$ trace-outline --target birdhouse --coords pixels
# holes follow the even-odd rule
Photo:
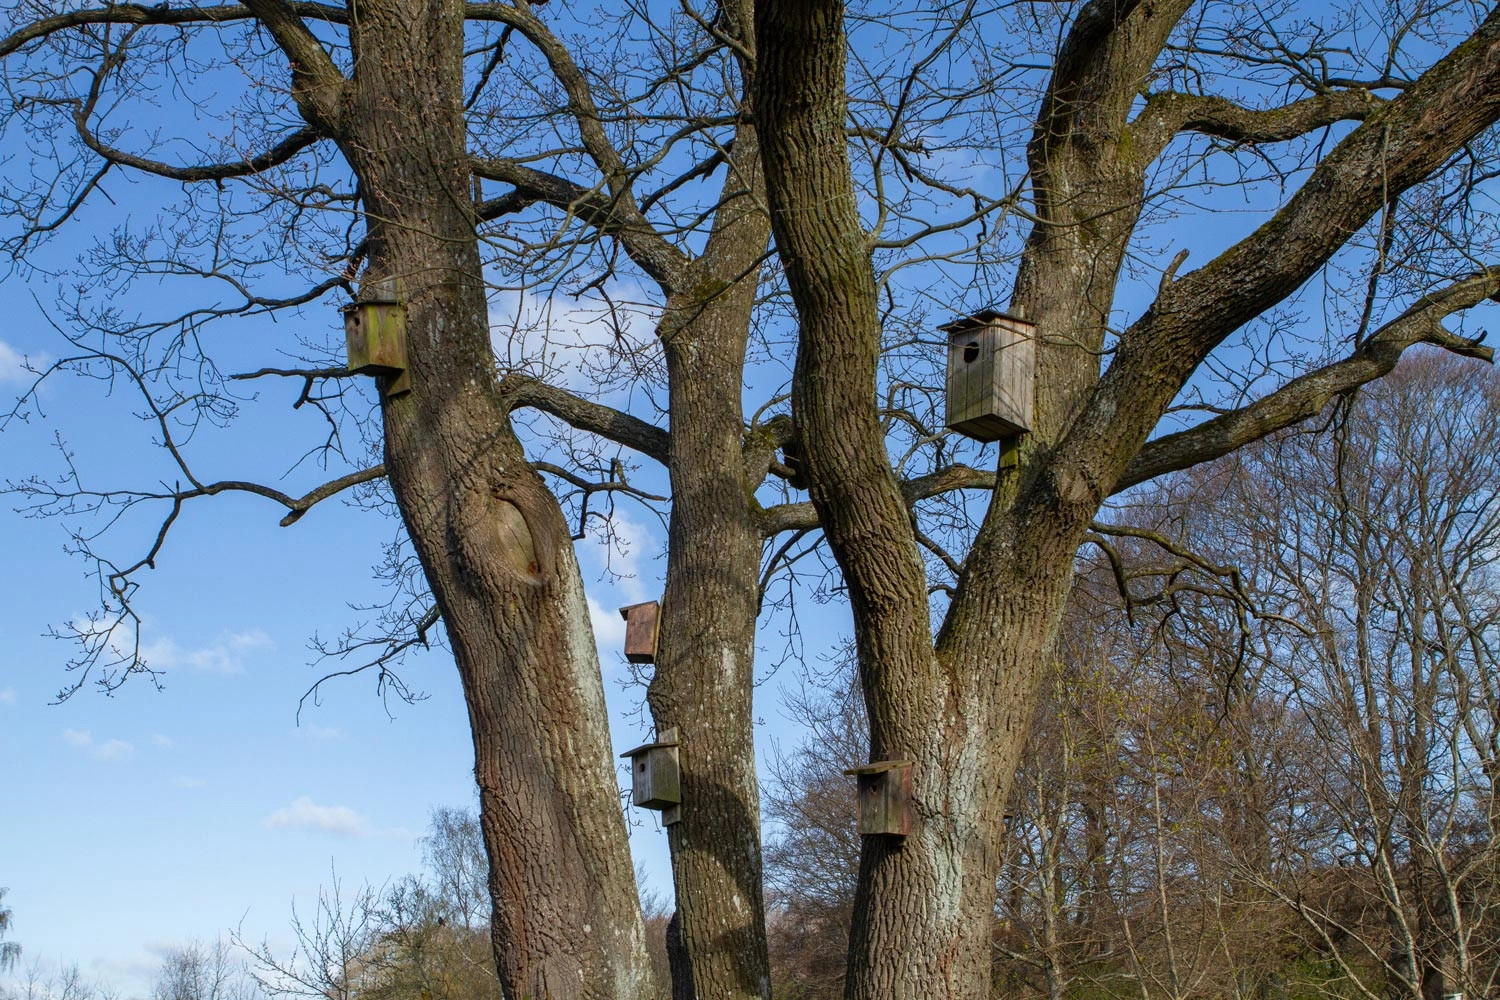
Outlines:
[[[369,299],[355,302],[343,308],[348,358],[347,367],[351,373],[392,378],[386,389],[386,395],[397,395],[410,390],[406,349],[406,317],[404,304],[392,299]]]
[[[679,749],[676,728],[670,728],[661,734],[660,741],[639,746],[621,755],[631,761],[632,781],[632,803],[637,807],[663,811],[663,823],[670,824],[680,818],[681,791]]]
[[[880,835],[907,836],[912,830],[912,784],[913,762],[909,760],[891,760],[870,763],[864,766],[845,770],[844,774],[856,776],[857,784],[858,832],[861,835]]]
[[[651,601],[621,608],[620,613],[626,622],[625,655],[628,662],[641,664],[654,663],[658,636],[659,602]]]
[[[985,442],[1018,436],[1031,431],[1033,418],[1036,327],[1019,314],[985,310],[940,327],[948,336],[946,398],[948,427],[970,438]]]

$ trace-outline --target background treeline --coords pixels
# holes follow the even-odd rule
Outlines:
[[[1282,435],[1125,499],[1082,555],[1079,577],[1012,799],[993,938],[996,995],[1094,998],[1494,997],[1500,989],[1500,908],[1495,781],[1500,759],[1500,576],[1500,382],[1433,354],[1405,361],[1391,379],[1328,408],[1314,428]],[[767,852],[780,997],[838,997],[859,848],[841,768],[865,761],[860,700],[845,671],[812,684],[797,709],[816,737],[779,759],[769,811],[777,832]]]
[[[1129,497],[1101,524],[1084,556],[1012,800],[992,938],[997,997],[1100,998],[1480,998],[1500,995],[1500,853],[1495,779],[1500,765],[1500,455],[1500,380],[1433,353],[1410,358],[1389,379],[1329,407],[1314,429],[1282,435]],[[426,871],[377,890],[329,888],[311,911],[294,914],[295,951],[236,939],[167,953],[149,1000],[501,1000],[490,951],[486,863],[476,818],[461,810],[437,810],[426,843]],[[804,1000],[839,997],[859,854],[850,782],[841,769],[867,760],[862,702],[845,657],[788,700],[808,738],[776,755],[767,792],[769,920],[776,996]],[[74,972],[23,974],[3,1000],[98,1000],[109,995]],[[653,952],[666,978],[669,905],[647,900]]]

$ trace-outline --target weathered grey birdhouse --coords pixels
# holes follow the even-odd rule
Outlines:
[[[406,317],[404,304],[392,299],[367,299],[353,303],[343,308],[349,371],[358,374],[391,377],[393,381],[386,388],[388,396],[410,390],[406,349]]]
[[[654,663],[658,637],[659,602],[651,601],[621,608],[620,613],[626,622],[625,653],[628,662],[641,664]]]
[[[1019,314],[985,310],[939,327],[948,334],[947,380],[946,385],[947,427],[967,436],[985,442],[1018,436],[1031,431],[1033,419],[1036,327]]]
[[[637,747],[621,755],[631,761],[632,779],[632,803],[638,807],[662,811],[664,824],[676,822],[680,817],[681,789],[679,747],[676,728],[670,728],[662,733],[658,741]]]
[[[881,835],[906,836],[912,831],[912,784],[913,762],[909,760],[888,760],[845,770],[844,774],[856,776],[857,783],[858,833],[862,835]]]

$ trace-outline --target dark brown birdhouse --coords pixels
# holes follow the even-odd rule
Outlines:
[[[1018,314],[985,310],[940,327],[948,336],[946,398],[948,427],[968,437],[985,442],[1015,437],[1031,431],[1033,419],[1036,327]]]
[[[681,789],[679,747],[676,728],[670,728],[662,733],[658,741],[637,747],[620,756],[631,761],[632,781],[632,802],[637,807],[663,811],[663,823],[670,824],[680,818]]]
[[[880,835],[907,836],[912,830],[912,784],[913,762],[909,760],[890,760],[870,763],[864,766],[845,770],[844,774],[856,776],[857,782],[858,832],[861,835]]]
[[[654,663],[658,636],[659,602],[651,601],[621,608],[620,613],[626,622],[625,655],[628,662],[641,664]]]
[[[356,374],[387,377],[392,380],[386,387],[387,395],[397,395],[410,389],[406,348],[406,309],[399,301],[388,299],[369,299],[355,302],[343,308],[347,348],[347,369]]]

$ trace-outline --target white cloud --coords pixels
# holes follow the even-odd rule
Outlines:
[[[268,634],[258,629],[222,634],[211,644],[195,649],[184,649],[169,635],[141,645],[141,657],[153,668],[167,670],[177,668],[230,675],[242,672],[245,655],[254,650],[272,647],[274,643]]]
[[[318,830],[343,836],[363,836],[368,830],[368,820],[347,806],[319,806],[309,796],[300,796],[289,805],[273,811],[263,821],[263,826],[270,830],[287,829],[305,829]]]
[[[342,728],[335,726],[323,726],[313,723],[300,725],[299,730],[312,740],[322,742],[336,741],[344,738],[346,734]]]
[[[401,841],[415,842],[427,835],[423,831],[400,827],[391,827],[378,831],[378,835],[382,838]]]
[[[86,730],[65,729],[62,734],[63,739],[71,746],[101,761],[110,761],[119,759],[133,752],[134,745],[122,739],[110,739],[101,743],[95,741],[90,731]]]
[[[15,705],[17,696],[15,689],[10,687],[0,689],[0,704],[9,705]]]
[[[623,645],[626,630],[624,621],[617,610],[603,606],[590,595],[587,603],[597,647],[604,662],[610,662],[609,649],[619,650]]]
[[[645,572],[647,560],[654,555],[657,542],[653,533],[643,524],[616,510],[609,518],[609,530],[613,537],[609,560],[611,571],[622,576],[619,585],[631,603],[650,599],[652,595],[646,593],[642,580],[649,574]]]
[[[4,341],[0,341],[0,383],[22,384],[30,381],[35,376],[25,368],[26,361],[21,354]]]
[[[493,300],[490,315],[493,346],[507,368],[527,370],[547,381],[577,389],[592,389],[600,379],[608,379],[630,369],[632,357],[655,357],[654,330],[658,308],[648,304],[650,297],[638,283],[620,282],[608,286],[608,299],[594,291],[578,297],[561,294],[551,297],[526,290],[503,292]]]
[[[177,776],[172,779],[172,784],[176,787],[182,789],[196,789],[206,787],[208,783],[206,779],[188,776]]]
[[[150,668],[160,670],[185,669],[229,675],[242,673],[245,656],[255,650],[274,647],[274,641],[265,631],[258,629],[222,633],[210,644],[194,649],[186,649],[170,636],[155,636],[148,625],[146,631],[148,638],[140,636],[132,623],[127,620],[110,627],[107,623],[93,620],[85,616],[75,616],[71,624],[80,634],[96,637],[108,636],[107,645],[110,652],[119,657],[138,655]]]
[[[175,741],[166,735],[157,733],[150,737],[151,743],[156,747],[164,749],[169,749],[176,746]]]

